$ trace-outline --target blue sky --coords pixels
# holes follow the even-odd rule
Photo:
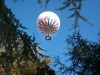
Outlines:
[[[65,0],[58,1],[60,0],[50,0],[50,2],[48,4],[46,9],[44,9],[45,0],[43,0],[44,2],[42,4],[42,9],[40,6],[37,2],[37,0],[26,0],[23,2],[20,0],[19,0],[15,3],[14,4],[13,0],[6,0],[6,4],[8,8],[10,8],[15,15],[16,18],[19,19],[20,19],[20,23],[30,29],[26,30],[25,31],[31,36],[32,36],[34,32],[36,38],[36,42],[40,43],[41,47],[45,49],[46,50],[48,51],[43,53],[51,56],[53,56],[51,57],[59,55],[61,57],[62,63],[65,58],[68,58],[63,56],[63,53],[69,51],[66,49],[67,43],[65,41],[67,37],[67,35],[71,35],[73,31],[74,30],[68,31],[72,26],[72,25],[74,22],[74,18],[71,19],[71,18],[68,19],[67,17],[74,12],[70,11],[68,11],[69,8],[62,11],[56,10],[53,9],[58,8],[64,5],[60,4]],[[81,14],[87,18],[89,18],[88,20],[95,26],[91,26],[87,23],[81,20],[79,20],[80,28],[80,32],[83,37],[89,39],[87,40],[97,41],[98,37],[97,34],[100,29],[100,20],[99,22],[100,18],[100,0],[86,0],[83,2],[82,9],[80,12]],[[42,38],[44,38],[39,32],[37,28],[36,22],[38,17],[40,13],[41,13],[45,11],[51,11],[55,13],[59,16],[61,24],[60,23],[60,28],[56,35],[54,36],[52,40],[48,41],[44,39]]]

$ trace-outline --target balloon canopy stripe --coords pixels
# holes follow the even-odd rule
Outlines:
[[[45,25],[44,21],[40,20],[42,21],[42,25],[44,25],[45,27]]]
[[[58,23],[55,19],[51,19],[47,17],[45,17],[41,19],[38,21],[38,25],[40,26],[38,26],[40,31],[45,34],[47,35],[51,35],[57,31],[58,29]]]

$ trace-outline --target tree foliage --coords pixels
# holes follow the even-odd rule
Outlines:
[[[63,53],[66,55],[64,56],[69,56],[69,58],[70,59],[66,60],[66,64],[69,61],[70,61],[71,65],[69,66],[65,66],[67,65],[62,63],[61,62],[59,57],[55,57],[55,66],[59,66],[59,71],[58,71],[60,75],[62,74],[63,75],[69,74],[70,75],[99,75],[100,73],[100,68],[99,70],[100,66],[99,64],[100,60],[100,37],[98,41],[99,42],[94,42],[88,41],[88,40],[83,38],[79,32],[77,32],[76,28],[79,26],[78,21],[80,19],[81,19],[86,22],[93,26],[84,16],[82,16],[80,12],[82,5],[83,0],[66,0],[61,4],[65,5],[55,10],[63,10],[70,7],[73,7],[68,10],[73,11],[74,11],[73,14],[72,14],[67,18],[73,18],[74,16],[75,20],[75,23],[73,24],[73,28],[70,29],[73,29],[74,27],[75,31],[72,36],[68,36],[67,40],[66,41],[68,45],[67,48],[70,51],[67,53]]]
[[[69,51],[68,53],[65,53],[65,56],[69,56],[69,59],[65,61],[67,62],[68,61],[72,62],[71,63],[71,65],[69,66],[64,65],[66,64],[61,63],[59,57],[56,57],[55,60],[55,66],[56,66],[60,65],[59,70],[60,75],[62,74],[63,75],[69,74],[72,75],[99,75],[100,73],[100,63],[99,65],[100,59],[100,41],[97,42],[93,42],[89,41],[88,40],[83,38],[78,31],[77,33],[73,33],[73,35],[68,37],[66,41],[68,45],[68,47],[67,47]],[[98,39],[100,40],[100,38]]]
[[[1,0],[0,3],[1,4],[0,9],[2,9],[2,11],[0,11],[0,75],[34,75],[32,74],[37,75],[55,75],[55,71],[54,70],[50,68],[51,58],[48,56],[46,56],[41,53],[40,54],[38,50],[43,50],[43,51],[45,50],[41,48],[38,43],[35,42],[35,37],[33,37],[29,36],[25,31],[24,33],[24,29],[28,29],[27,28],[23,26],[20,22],[20,20],[16,19],[14,14],[12,13],[11,9],[8,9],[5,4],[5,0]]]
[[[74,26],[70,29],[68,30],[70,30],[74,28],[75,30],[78,26],[79,28],[79,22],[78,24],[79,19],[81,19],[86,22],[90,24],[92,26],[93,26],[92,23],[89,22],[88,19],[83,16],[80,12],[82,7],[82,2],[85,0],[65,0],[63,3],[62,2],[63,6],[57,9],[54,10],[61,10],[61,11],[68,8],[71,8],[67,10],[72,11],[74,12],[68,17],[66,18],[75,18],[74,23],[72,26]]]

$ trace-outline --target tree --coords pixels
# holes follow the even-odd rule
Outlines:
[[[0,11],[0,75],[2,74],[3,75],[34,75],[32,74],[37,75],[51,75],[49,74],[55,75],[55,71],[52,69],[50,67],[51,58],[48,56],[46,56],[38,52],[40,51],[37,50],[43,50],[43,51],[45,50],[41,48],[38,43],[35,42],[35,37],[33,37],[29,36],[25,31],[24,33],[24,29],[28,29],[22,25],[19,21],[19,20],[14,17],[15,16],[10,9],[7,8],[5,4],[5,0],[1,0],[0,3],[0,9],[2,9],[2,11]]]
[[[100,39],[99,37],[99,42],[94,42],[88,41],[88,40],[83,38],[78,31],[76,34],[74,32],[73,35],[68,37],[66,41],[68,44],[68,48],[69,52],[64,54],[66,55],[64,56],[69,56],[71,57],[67,60],[65,61],[70,61],[71,63],[71,65],[69,67],[64,64],[60,62],[59,57],[56,57],[55,60],[55,66],[60,65],[59,70],[60,75],[62,74],[62,75],[66,74],[64,75],[68,74],[73,75],[71,74],[76,75],[99,75],[100,73],[100,63],[99,65],[100,59]]]
[[[67,53],[65,53],[65,56],[69,56],[69,59],[66,60],[66,63],[69,61],[71,62],[71,65],[69,66],[65,66],[68,64],[63,64],[60,60],[60,57],[59,56],[54,58],[55,62],[55,66],[59,66],[59,71],[58,71],[60,75],[62,74],[63,75],[69,74],[72,75],[99,75],[100,73],[100,64],[99,66],[100,59],[100,55],[99,57],[100,53],[99,51],[100,49],[100,37],[98,41],[99,42],[94,42],[88,41],[88,40],[83,38],[81,35],[79,30],[77,30],[77,26],[78,28],[79,26],[78,20],[81,19],[86,22],[93,26],[84,16],[82,16],[80,12],[82,5],[83,0],[65,0],[62,4],[65,6],[58,8],[60,9],[55,9],[58,10],[63,10],[71,6],[72,4],[72,8],[68,9],[71,11],[73,11],[75,12],[68,17],[69,18],[75,18],[75,21],[72,28],[70,28],[76,30],[74,31],[72,36],[68,36],[67,40],[66,41],[68,45],[67,48],[70,51]]]

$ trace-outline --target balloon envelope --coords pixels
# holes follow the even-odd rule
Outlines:
[[[58,16],[54,13],[50,11],[47,11],[42,13],[38,16],[37,23],[38,28],[40,31],[41,32],[44,34],[45,34],[45,39],[47,40],[51,40],[52,35],[56,33],[59,29],[60,25],[60,20]]]

